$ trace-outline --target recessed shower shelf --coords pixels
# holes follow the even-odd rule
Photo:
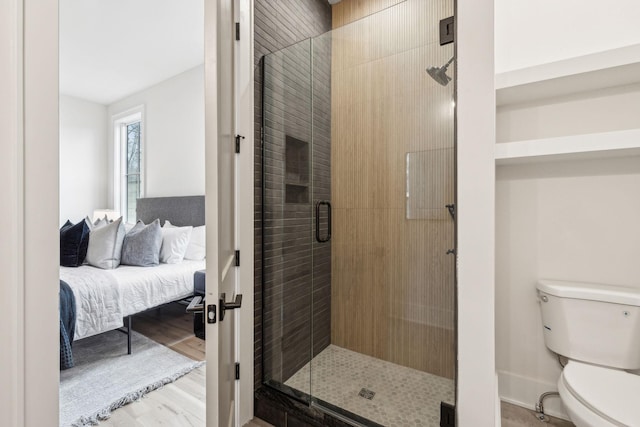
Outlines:
[[[640,44],[638,44],[540,65],[497,74],[495,78],[496,96],[496,105],[501,106],[515,104],[576,93],[632,84],[640,82]]]
[[[497,165],[540,162],[575,159],[600,158],[635,156],[640,156],[640,129],[625,130],[550,138],[502,143],[495,144],[495,157]]]

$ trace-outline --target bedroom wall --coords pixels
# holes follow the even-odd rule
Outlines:
[[[137,106],[144,105],[144,135],[145,197],[193,195],[203,195],[205,190],[204,129],[204,66],[200,65],[156,85],[127,97],[108,106],[108,140],[113,141],[112,116]],[[109,189],[108,194],[110,206],[113,202],[113,147],[110,143],[107,157]]]
[[[68,219],[75,223],[86,215],[90,216],[95,209],[104,208],[108,205],[107,156],[108,151],[107,136],[107,106],[73,97],[61,95],[60,100],[60,225]]]

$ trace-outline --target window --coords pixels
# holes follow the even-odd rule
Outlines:
[[[143,197],[143,127],[143,121],[142,106],[114,117],[115,156],[114,171],[115,180],[114,185],[114,206],[121,212],[124,221],[132,223],[136,221],[136,203],[138,198]]]

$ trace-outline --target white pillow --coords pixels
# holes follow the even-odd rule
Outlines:
[[[117,268],[120,264],[122,247],[125,234],[124,226],[122,223],[122,218],[119,219],[109,224],[93,229],[90,233],[89,242],[86,259],[87,263],[95,267],[106,269],[112,269]]]
[[[204,226],[194,227],[191,236],[190,241],[185,254],[184,259],[191,260],[204,260],[206,257],[206,226],[202,225]],[[164,226],[168,228],[175,228],[176,226],[172,225],[170,221],[166,220]]]
[[[105,214],[105,217],[103,218],[98,219],[94,222],[92,222],[88,215],[85,219],[85,221],[88,226],[90,230],[90,231],[96,229],[96,228],[100,228],[110,223]]]
[[[193,227],[189,226],[185,227],[167,227],[166,224],[162,229],[162,246],[160,252],[160,262],[170,264],[180,263],[184,258],[190,239]]]

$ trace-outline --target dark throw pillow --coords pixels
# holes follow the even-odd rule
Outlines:
[[[67,220],[60,230],[60,265],[68,267],[77,267],[82,265],[86,256],[88,247],[90,230],[84,220],[74,225],[74,224]]]

